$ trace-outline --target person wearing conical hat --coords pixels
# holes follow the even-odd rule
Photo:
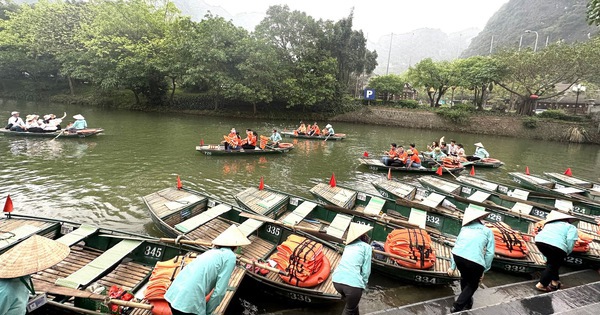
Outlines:
[[[322,131],[322,136],[331,136],[335,134],[335,132],[331,124],[327,124],[323,130]]]
[[[546,269],[542,272],[540,280],[536,285],[536,289],[545,292],[554,291],[559,289],[561,285],[559,278],[559,269],[563,261],[572,251],[575,243],[578,238],[578,232],[576,227],[569,223],[577,219],[576,218],[560,211],[552,210],[546,218],[543,228],[535,237],[535,242],[539,250],[546,258]]]
[[[477,289],[480,281],[482,280],[484,273],[490,269],[495,250],[494,234],[491,230],[483,224],[482,219],[488,216],[488,212],[470,206],[465,210],[462,222],[462,227],[456,240],[454,248],[452,250],[452,262],[447,274],[452,275],[457,267],[461,275],[460,286],[461,284],[461,292],[452,307],[451,312],[456,312],[464,310],[471,309],[473,302],[473,295]]]
[[[490,155],[481,142],[479,142],[474,144],[476,148],[474,153],[473,156],[468,157],[467,159],[470,161],[474,161],[486,158],[489,158]]]
[[[229,280],[236,264],[236,255],[234,253],[238,246],[242,246],[250,244],[250,240],[241,232],[237,226],[231,225],[230,227],[214,239],[211,243],[216,247],[205,252],[184,268],[181,271],[172,283],[165,295],[165,298],[169,304],[173,315],[184,314],[189,314],[206,315],[211,314],[219,305],[223,299],[227,290]],[[207,304],[204,297],[214,289]]]
[[[66,129],[70,132],[75,132],[78,130],[82,130],[87,128],[87,123],[85,119],[81,114],[78,114],[73,116],[73,118],[77,120],[69,127]]]
[[[66,258],[70,251],[69,247],[63,244],[38,235],[34,235],[15,246],[0,256],[0,314],[17,315],[25,314],[30,293],[35,294],[30,275],[42,270],[52,267]]]
[[[345,302],[344,315],[359,315],[359,303],[363,292],[367,285],[371,270],[372,247],[368,244],[369,240],[367,233],[374,227],[366,225],[352,222],[349,227],[345,241],[345,247],[338,266],[334,271],[332,277],[334,287],[341,295]]]

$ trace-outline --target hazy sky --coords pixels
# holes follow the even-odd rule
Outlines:
[[[362,29],[369,39],[376,41],[380,36],[392,33],[404,33],[416,29],[425,27],[441,29],[446,32],[455,32],[471,27],[482,29],[487,21],[507,0],[420,0],[415,1],[405,0],[374,0],[368,1],[342,0],[206,0],[209,4],[222,7],[233,15],[243,12],[258,12],[265,13],[269,6],[287,3],[291,10],[297,10],[302,11],[317,19],[323,19],[338,20],[348,15],[352,7],[354,7],[354,29]]]

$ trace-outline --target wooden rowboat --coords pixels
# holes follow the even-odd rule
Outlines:
[[[412,168],[403,167],[395,166],[388,166],[384,164],[384,163],[377,159],[364,158],[360,158],[359,160],[361,164],[367,167],[372,170],[379,171],[387,171],[391,170],[393,172],[408,172],[418,174],[436,173],[437,169],[437,166],[428,167]],[[443,173],[448,173],[457,174],[466,169],[462,166],[458,167],[451,168],[443,167],[442,169]]]
[[[265,149],[261,149],[257,146],[255,149],[247,150],[242,149],[236,150],[225,150],[225,147],[222,145],[204,145],[196,146],[196,150],[201,152],[206,155],[220,155],[239,156],[252,155],[275,154],[286,153],[293,149],[293,143],[279,143],[279,147],[265,147]]]
[[[70,253],[63,261],[52,267],[33,274],[32,278],[36,292],[45,292],[48,300],[37,313],[56,314],[66,311],[70,314],[93,314],[98,311],[104,314],[110,313],[110,309],[102,302],[107,296],[84,291],[91,286],[104,288],[107,293],[111,286],[116,286],[133,294],[140,301],[131,305],[135,307],[130,314],[139,315],[150,315],[152,306],[144,297],[144,291],[154,267],[157,262],[171,259],[179,255],[187,253],[192,257],[197,256],[185,245],[174,247],[147,236],[129,233],[61,220],[39,218],[12,214],[0,220],[0,228],[3,234],[14,233],[22,240],[32,233],[53,239],[70,247]],[[215,313],[224,314],[236,291],[228,291]],[[234,285],[242,279],[245,269],[236,267],[229,284]],[[13,247],[19,241],[10,243]]]
[[[559,173],[547,172],[543,174],[550,178],[554,182],[565,186],[569,186],[583,189],[588,192],[588,197],[597,202],[600,201],[600,183],[566,175]]]
[[[267,188],[262,190],[252,187],[236,194],[235,198],[242,207],[252,211],[263,208],[264,203],[270,204],[272,208],[270,210],[281,214],[277,224],[291,226],[295,229],[304,231],[324,240],[331,240],[339,242],[343,239],[351,222],[374,226],[369,235],[379,246],[383,246],[389,233],[394,230],[403,228],[403,226],[393,222],[371,216],[371,211],[376,211],[379,215],[378,206],[362,204],[351,210],[336,206],[321,205],[303,198]],[[446,272],[450,265],[450,253],[451,247],[443,236],[430,234],[437,259],[432,269],[414,269],[403,266],[394,261],[395,257],[380,251],[374,252],[372,260],[372,265],[374,270],[396,279],[423,285],[438,285],[451,283],[458,279],[458,276],[448,276]],[[393,206],[394,202],[389,200],[385,201],[379,198],[372,203],[383,207],[383,203]],[[269,200],[279,200],[275,203],[269,203]]]
[[[280,133],[283,137],[296,138],[303,139],[322,140],[335,141],[342,140],[346,138],[346,134],[340,133],[336,133],[330,136],[325,136],[321,135],[317,136],[313,136],[298,134],[291,132],[284,131]]]
[[[89,129],[78,130],[75,132],[69,132],[65,130],[60,130],[49,132],[26,132],[12,131],[5,129],[0,129],[0,134],[11,136],[36,137],[55,138],[60,135],[59,139],[60,138],[83,138],[97,135],[104,132],[104,129],[100,128],[87,128]]]
[[[252,243],[241,250],[241,257],[251,260],[268,260],[271,255],[277,251],[277,246],[286,240],[289,235],[296,234],[311,238],[323,243],[324,255],[329,259],[332,271],[337,266],[341,257],[340,250],[337,246],[320,240],[306,234],[287,228],[271,224],[265,224],[260,221],[241,216],[243,210],[237,207],[206,196],[199,192],[188,189],[177,190],[173,187],[142,197],[148,208],[152,219],[160,230],[170,236],[192,240],[200,238],[207,240],[212,240],[232,224],[236,224],[246,235]],[[307,303],[318,303],[338,301],[342,298],[335,289],[331,280],[331,274],[323,283],[311,288],[304,288],[285,283],[275,272],[270,272],[265,275],[248,271],[246,275],[276,293],[296,302]],[[275,218],[276,213],[272,212],[262,206],[261,211],[253,213],[268,218]],[[199,247],[201,251],[207,248]]]
[[[467,162],[471,162],[475,167],[482,168],[498,168],[503,165],[505,163],[497,159],[491,158],[484,158],[477,160],[473,161],[469,161],[468,158],[470,157],[467,157]]]
[[[598,203],[597,199],[600,199],[600,191],[594,191],[561,184],[541,177],[518,172],[510,172],[509,174],[512,178],[514,182],[518,183],[519,185],[528,189],[534,190],[561,197],[570,197],[591,202]]]

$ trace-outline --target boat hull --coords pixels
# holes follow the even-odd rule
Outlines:
[[[271,148],[261,149],[257,147],[257,149],[246,150],[242,149],[238,150],[225,150],[224,146],[220,145],[206,145],[196,146],[196,150],[206,155],[233,156],[257,155],[274,154],[280,154],[288,152],[293,149],[293,144],[289,143],[280,143],[280,147],[275,148]]]
[[[296,134],[292,132],[280,132],[283,137],[295,138],[300,139],[319,140],[336,141],[340,141],[346,138],[346,134],[339,133],[335,133],[334,135],[327,137],[329,136],[323,136],[321,135],[317,136],[313,136]]]
[[[80,130],[76,132],[67,132],[62,130],[51,132],[23,132],[11,131],[4,129],[0,129],[0,134],[8,136],[26,137],[41,138],[54,138],[58,137],[58,139],[65,138],[82,138],[95,136],[105,131],[101,128],[94,128],[92,129],[88,129]]]
[[[384,164],[379,160],[375,159],[361,158],[359,160],[361,164],[367,167],[372,170],[377,171],[387,171],[391,170],[393,172],[403,172],[419,174],[435,174],[439,168],[434,167],[424,168],[426,167],[418,168],[412,168],[393,166],[388,166]],[[451,173],[456,174],[461,172],[466,168],[462,167],[449,168],[443,167],[441,171],[445,174]]]

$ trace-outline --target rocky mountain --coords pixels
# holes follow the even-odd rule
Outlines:
[[[540,49],[548,43],[563,41],[569,43],[580,41],[584,41],[598,33],[599,28],[586,24],[586,10],[587,0],[511,0],[504,5],[491,17],[481,33],[474,38],[468,48],[462,53],[462,57],[477,55],[485,55],[490,53],[490,47],[492,47],[492,53],[506,48],[519,49],[530,48],[534,48],[537,36],[537,48]]]

